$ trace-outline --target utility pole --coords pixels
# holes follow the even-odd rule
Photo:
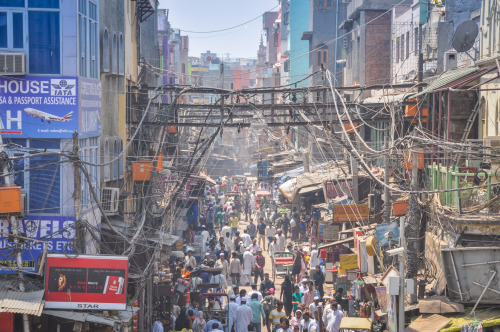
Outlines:
[[[389,223],[390,221],[391,208],[390,195],[389,187],[390,177],[390,155],[388,151],[384,156],[384,184],[385,182],[384,191],[384,204],[383,223]],[[385,142],[384,146],[385,150],[389,150],[389,138],[387,135],[385,138]]]
[[[19,289],[21,292],[25,292],[24,273],[22,255],[22,250],[20,245],[19,232],[19,222],[16,214],[11,214],[9,217],[9,221],[11,226],[11,230],[14,236],[14,240],[16,255],[16,261],[17,273],[19,280]],[[11,182],[9,174],[8,158],[3,165],[2,173],[6,187],[11,186]],[[29,332],[30,330],[29,322],[27,314],[23,314],[23,326],[24,332]],[[3,140],[0,133],[0,156],[5,153],[4,149]]]
[[[408,217],[408,222],[409,230],[407,236],[408,258],[408,278],[413,278],[417,276],[419,266],[418,261],[418,243],[420,219],[420,211],[418,203],[418,194],[414,193],[418,190],[418,152],[411,152],[411,164],[412,168],[411,179],[411,189],[412,193],[410,195]]]
[[[79,165],[79,148],[78,133],[74,131],[73,136],[73,154],[74,162],[73,160],[74,182],[74,207],[75,211],[76,231],[76,247],[78,254],[85,254],[85,236],[84,229],[81,225],[81,173]]]
[[[359,202],[359,186],[358,167],[358,163],[356,159],[352,155],[350,158],[351,165],[352,183],[352,187],[353,187],[351,191],[352,195],[352,199],[357,203]],[[356,134],[355,138],[358,151],[360,148],[360,143],[359,138]],[[353,129],[356,130],[358,129]],[[351,134],[346,134],[349,135]]]
[[[418,64],[418,81],[419,83],[423,82],[423,53],[422,46],[423,48],[422,31],[422,25],[420,22],[418,29],[418,35],[419,41],[418,39],[419,45]],[[422,91],[422,85],[419,85],[418,90],[419,92]]]
[[[399,261],[399,297],[398,306],[399,304],[398,313],[398,331],[405,331],[405,314],[404,310],[405,294],[404,290],[405,282],[405,249],[398,257]],[[405,248],[405,216],[400,217],[400,244],[399,242],[400,247]]]
[[[310,172],[311,170],[312,150],[313,146],[312,141],[313,137],[312,137],[311,133],[309,133],[307,139],[308,137],[308,146],[307,151],[304,155],[304,171],[306,172]]]

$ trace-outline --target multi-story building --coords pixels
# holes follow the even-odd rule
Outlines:
[[[483,91],[479,92],[482,104],[479,129],[480,137],[483,137],[487,145],[499,146],[500,142],[500,99],[500,79],[495,79],[499,73],[495,70],[481,77],[481,83],[485,83],[482,87]],[[499,41],[500,31],[500,17],[498,14],[498,4],[491,0],[483,0],[481,10],[481,28],[479,33],[480,37],[480,55],[477,63],[482,69],[497,67],[500,60],[500,45]]]
[[[364,0],[353,0],[347,6],[347,17],[345,21],[341,23],[341,27],[345,30],[346,38],[344,42],[346,57],[346,64],[344,70],[344,85],[361,85],[382,84],[391,82],[391,27],[392,13],[391,9],[397,4],[401,5],[413,3],[411,0],[401,3],[401,1],[391,0],[372,1]]]
[[[391,26],[392,43],[391,66],[391,77],[394,84],[416,79],[418,74],[419,44],[420,5],[417,0],[410,6],[398,6],[392,9],[392,13],[391,17],[392,21]]]
[[[75,219],[85,219],[91,226],[99,229],[100,217],[89,192],[89,187],[99,188],[100,175],[97,167],[88,166],[92,184],[83,179],[81,205],[74,201],[74,164],[56,153],[67,154],[73,150],[73,135],[78,132],[82,160],[98,164],[100,152],[99,141],[101,134],[101,92],[99,76],[100,61],[99,28],[99,0],[63,1],[56,0],[38,1],[16,0],[0,2],[0,20],[2,24],[0,31],[0,65],[2,69],[0,76],[0,133],[10,156],[27,156],[38,151],[55,152],[30,158],[18,159],[15,164],[16,175],[11,177],[12,182],[21,187],[26,197],[26,215],[21,222],[24,230],[29,219],[36,230],[32,228],[30,234],[32,238],[46,237],[55,252],[71,251],[76,232],[63,232],[61,237],[51,237],[65,227],[74,227]],[[96,252],[99,244],[87,234],[87,238],[80,236],[75,243],[81,252]],[[39,256],[43,250],[35,250],[22,255],[32,273],[37,268]],[[2,222],[0,229],[2,236],[8,234],[8,223]]]
[[[304,31],[301,39],[309,41],[309,75],[323,68],[329,70],[333,73],[335,78],[333,83],[336,85],[342,85],[342,71],[337,69],[337,60],[342,59],[342,48],[343,38],[339,37],[342,35],[338,25],[345,19],[346,11],[346,5],[339,0],[315,0],[309,2],[309,27],[308,31]],[[310,78],[311,85],[320,85],[324,84],[323,75],[319,73]]]
[[[301,80],[307,76],[309,72],[309,57],[304,55],[309,51],[309,42],[301,39],[303,32],[309,30],[309,1],[305,0],[294,0],[289,2],[289,26],[288,33],[289,67],[289,83],[292,83]],[[298,83],[298,86],[307,86],[308,84],[307,79]]]

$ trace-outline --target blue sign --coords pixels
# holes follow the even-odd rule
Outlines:
[[[46,216],[26,216],[20,223],[19,232],[24,234],[22,236],[34,240],[24,240],[22,244],[22,259],[25,272],[34,273],[38,272],[38,267],[46,246],[48,253],[64,253],[69,255],[73,253],[73,241],[75,237],[75,217]],[[14,246],[13,239],[8,237],[11,232],[11,225],[7,219],[0,219],[0,274],[8,274],[15,273],[16,269],[16,254],[14,250]]]
[[[71,138],[74,131],[78,131],[78,77],[24,76],[0,76],[0,134],[12,138]]]
[[[101,135],[101,85],[100,80],[84,78],[79,78],[79,138],[83,138],[96,137]]]
[[[397,222],[390,222],[392,223],[380,224],[375,226],[376,234],[379,247],[382,247],[392,245],[399,243],[399,231]],[[390,243],[388,242],[390,238]]]

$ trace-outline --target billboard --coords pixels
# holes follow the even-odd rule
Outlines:
[[[0,76],[0,134],[12,138],[71,138],[74,131],[78,131],[78,77],[30,76],[17,77],[13,76]]]
[[[346,222],[353,221],[351,222],[362,221],[369,221],[369,209],[368,204],[349,204],[347,205],[333,205],[333,216],[334,222]]]
[[[80,255],[75,258],[71,258],[61,254],[49,254],[47,258],[45,282],[45,308],[60,309],[93,310],[125,310],[127,300],[126,293],[128,266],[128,256],[112,256]]]
[[[75,235],[75,217],[46,216],[26,216],[20,222],[19,230],[25,238],[33,239],[35,240],[25,240],[22,244],[22,250],[23,268],[26,273],[37,273],[42,256],[45,251],[50,252],[73,254],[73,242]],[[11,225],[7,219],[0,219],[0,274],[9,274],[16,273],[16,257],[13,240],[8,237],[11,232]]]
[[[96,137],[101,135],[101,80],[85,78],[79,78],[79,119],[79,137],[82,138]]]

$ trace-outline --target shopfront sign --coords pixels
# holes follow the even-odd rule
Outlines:
[[[28,273],[37,273],[45,252],[65,253],[69,255],[73,255],[73,243],[75,235],[75,221],[74,217],[47,216],[33,216],[29,215],[20,221],[20,232],[24,234],[25,239],[22,245],[23,272]],[[14,249],[13,238],[8,238],[11,233],[11,225],[7,219],[0,219],[0,251],[2,255],[0,258],[0,274],[11,274],[17,272],[16,255]]]
[[[72,77],[28,76],[17,77],[13,76],[0,76],[0,134],[13,138],[71,138],[73,133],[79,129],[78,88],[78,78]]]
[[[353,187],[353,183],[352,180],[348,180],[342,179],[344,180],[339,180],[325,181],[323,184],[323,189],[324,193],[325,201],[341,196],[343,196],[350,192],[350,191]]]
[[[127,300],[126,293],[128,266],[128,256],[108,256],[80,255],[73,258],[60,254],[49,254],[47,258],[45,284],[45,308],[56,309],[97,310],[125,310]]]
[[[334,222],[347,222],[368,221],[369,219],[369,209],[368,204],[347,204],[345,205],[333,205],[333,218]]]

